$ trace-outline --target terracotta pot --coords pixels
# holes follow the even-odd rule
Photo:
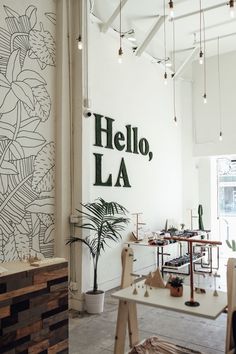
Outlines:
[[[170,295],[174,297],[181,297],[183,294],[183,286],[179,287],[175,288],[177,287],[174,287],[170,286]]]

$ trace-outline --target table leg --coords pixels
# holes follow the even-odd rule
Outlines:
[[[129,308],[127,301],[124,301],[120,300],[119,303],[118,311],[116,328],[115,345],[114,350],[114,354],[120,354],[124,353],[125,349],[125,346],[126,332],[128,320]]]
[[[114,354],[123,354],[125,351],[126,333],[127,325],[128,323],[129,336],[129,340],[130,348],[131,348],[139,342],[138,326],[137,315],[137,311],[136,304],[134,303],[128,303],[130,302],[120,300],[119,303],[117,321],[116,330],[115,343]]]
[[[129,308],[128,322],[129,336],[129,340],[130,348],[139,343],[139,336],[138,327],[137,312],[137,308],[136,303],[132,303],[134,302],[128,304]]]

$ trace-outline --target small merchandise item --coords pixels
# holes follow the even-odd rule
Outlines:
[[[165,262],[165,266],[172,267],[179,267],[185,264],[190,262],[190,258],[189,254],[188,254],[181,256]],[[202,254],[198,252],[193,254],[193,260],[197,260],[198,258],[202,257]]]
[[[164,354],[162,353],[169,354],[201,354],[201,352],[190,349],[177,345],[171,343],[164,340],[160,339],[157,337],[150,337],[141,343],[133,347],[133,349],[128,353],[131,354]]]
[[[177,277],[172,277],[169,281],[170,295],[176,297],[181,297],[183,294],[183,278],[176,276]]]

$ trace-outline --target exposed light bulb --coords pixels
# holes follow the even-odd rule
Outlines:
[[[203,97],[203,101],[205,105],[207,102],[207,97],[206,93],[204,93]]]
[[[80,34],[77,40],[78,44],[77,42],[78,48],[80,50],[84,49],[83,48],[82,38]]]
[[[170,16],[173,20],[174,17],[174,5],[172,0],[169,1]]]
[[[221,131],[220,132],[219,137],[219,141],[222,141],[223,139],[223,135]]]
[[[118,63],[121,64],[122,62],[123,51],[121,47],[120,46],[118,53]]]
[[[172,65],[173,64],[169,61],[167,62],[166,63],[166,67],[171,67]]]
[[[164,76],[164,83],[166,86],[168,82],[167,81],[167,73],[165,71]]]
[[[203,51],[201,50],[199,54],[199,64],[202,65],[203,63]]]
[[[177,126],[177,117],[175,115],[174,120],[175,126]]]
[[[228,4],[229,4],[230,13],[230,17],[233,18],[235,17],[235,13],[234,0],[230,0]]]

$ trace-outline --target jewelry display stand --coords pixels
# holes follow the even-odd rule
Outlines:
[[[189,263],[190,269],[190,297],[189,301],[186,301],[185,304],[186,306],[195,307],[199,306],[201,304],[200,303],[194,300],[194,292],[193,273],[193,244],[195,243],[209,245],[221,245],[222,243],[218,241],[203,240],[199,240],[192,238],[187,238],[172,236],[170,237],[164,237],[164,239],[170,240],[183,241],[188,242],[188,248],[190,259]]]

